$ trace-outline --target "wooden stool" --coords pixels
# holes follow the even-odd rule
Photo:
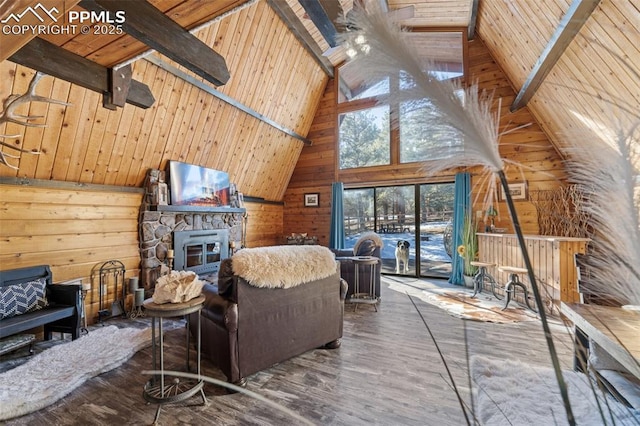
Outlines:
[[[471,261],[470,265],[478,267],[478,272],[474,276],[473,280],[474,286],[474,292],[472,297],[475,297],[477,293],[481,293],[484,287],[485,280],[489,283],[491,287],[491,291],[498,300],[500,300],[503,298],[495,292],[495,290],[497,283],[493,277],[487,272],[486,268],[491,267],[496,265],[495,263],[491,263],[478,261]]]
[[[508,266],[499,266],[498,269],[502,272],[506,272],[510,274],[510,279],[505,288],[506,301],[503,310],[506,309],[510,301],[515,295],[515,291],[518,286],[523,292],[526,304],[528,308],[535,312],[538,312],[530,304],[529,300],[529,296],[527,287],[520,281],[518,274],[527,274],[528,272],[527,268],[523,268]]]

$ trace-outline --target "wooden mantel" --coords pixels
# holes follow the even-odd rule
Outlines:
[[[559,307],[560,302],[575,303],[580,301],[580,296],[578,290],[578,278],[574,258],[575,253],[585,254],[589,239],[554,236],[524,235],[527,248],[542,295],[543,300],[547,301],[547,306],[551,312]],[[497,266],[510,266],[525,267],[523,256],[515,234],[478,233],[479,261],[495,263],[495,267],[489,268],[489,272],[502,284],[508,282],[508,274],[499,272]],[[527,277],[522,277],[524,282],[528,283]]]
[[[246,213],[246,208],[222,207],[209,206],[189,205],[150,205],[149,208],[150,211],[175,212],[179,212],[208,213]]]

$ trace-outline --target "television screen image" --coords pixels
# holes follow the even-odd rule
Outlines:
[[[178,205],[208,206],[221,207],[226,207],[230,206],[230,195],[229,193],[230,185],[228,173],[216,170],[185,163],[176,161],[170,161],[168,167],[170,187],[171,205]]]

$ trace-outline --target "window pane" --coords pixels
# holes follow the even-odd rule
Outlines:
[[[415,237],[415,194],[414,185],[376,188],[376,216],[379,233],[385,242],[382,253],[383,264],[382,271],[386,273],[395,273],[415,275],[415,256],[416,252]],[[396,250],[399,242],[408,243],[408,247],[396,256]]]
[[[387,105],[369,109],[340,114],[339,119],[340,169],[344,169],[389,164],[390,162],[390,140],[389,109]]]
[[[374,193],[373,187],[368,189],[359,189],[345,190],[343,200],[344,206],[344,219],[346,242],[345,240],[346,248],[352,248],[361,233],[367,231],[372,231],[375,229],[373,209]]]
[[[454,184],[449,182],[444,184],[425,184],[420,186],[419,214],[420,220],[420,253],[421,275],[447,277],[451,274],[451,257],[452,253],[451,226],[454,203]]]
[[[425,120],[430,115],[437,115],[431,103],[425,99],[401,103],[399,121],[400,133],[400,163],[425,161],[444,158],[455,154],[452,147],[462,147],[462,139],[460,133],[455,129],[446,125],[437,125],[437,120]]]
[[[412,32],[407,35],[417,51],[419,57],[423,62],[423,69],[436,69],[435,73],[438,79],[449,79],[463,76],[463,36],[461,32]]]
[[[358,73],[357,67],[352,65],[354,63],[347,63],[339,69],[339,103],[372,97],[389,93],[389,78],[384,78],[377,82],[366,84],[362,79],[360,73]]]

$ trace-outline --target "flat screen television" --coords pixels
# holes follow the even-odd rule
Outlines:
[[[169,161],[167,168],[170,191],[170,205],[177,205],[208,206],[219,207],[230,207],[230,185],[228,173],[195,165],[185,163],[177,161]]]

